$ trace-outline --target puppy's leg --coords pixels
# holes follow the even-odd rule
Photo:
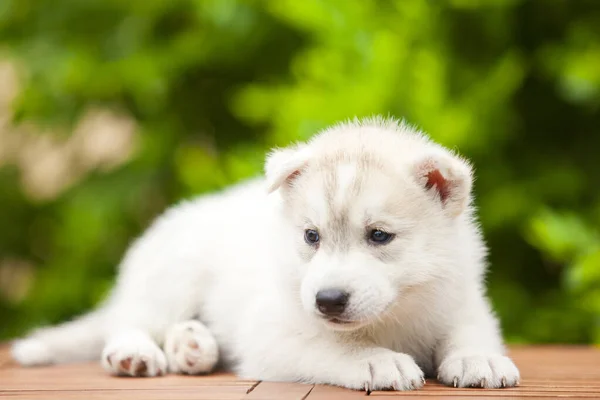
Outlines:
[[[170,328],[166,336],[164,348],[167,358],[170,372],[194,375],[208,373],[214,368],[218,361],[219,354],[216,340],[207,327],[197,320],[189,320],[177,324]]]
[[[187,320],[196,313],[199,302],[197,294],[202,288],[194,274],[201,269],[192,257],[188,258],[186,253],[179,247],[170,248],[163,243],[169,243],[169,229],[163,229],[156,232],[151,230],[149,236],[137,242],[126,255],[116,286],[109,301],[111,311],[108,321],[106,345],[102,353],[102,364],[112,375],[153,376],[164,374],[167,370],[167,359],[160,347],[164,342],[166,334],[170,327],[179,322]]]
[[[107,340],[101,358],[102,364],[107,371],[114,375],[145,376],[151,377],[161,375],[167,371],[167,358],[159,346],[163,343],[169,327],[179,320],[183,319],[180,313],[183,308],[184,303],[179,303],[176,296],[169,297],[157,296],[155,292],[143,288],[153,287],[149,285],[133,290],[117,290],[111,305],[113,311],[110,316]],[[117,289],[132,287],[124,284]]]
[[[275,381],[292,381],[316,384],[334,385],[356,390],[408,390],[421,388],[425,382],[424,375],[411,356],[387,349],[353,341],[346,341],[329,334],[305,336],[296,333],[279,337],[262,338],[260,342],[255,336],[255,349],[262,349],[262,351],[244,355],[238,372],[242,377]]]
[[[12,347],[12,354],[16,361],[23,365],[29,366],[82,361],[97,360],[101,352],[104,342],[106,319],[106,310],[101,308],[95,311],[60,325],[38,329],[26,337],[15,341]]]
[[[114,375],[143,376],[151,377],[161,375],[167,371],[167,358],[159,346],[164,340],[168,327],[182,319],[186,303],[175,293],[161,292],[160,282],[149,282],[142,277],[126,277],[127,279],[121,279],[110,301],[111,312],[108,319],[107,336],[101,359],[103,367],[110,373]],[[146,284],[139,284],[140,280]]]
[[[506,357],[497,321],[492,314],[488,304],[481,294],[477,293],[473,295],[461,311],[459,319],[447,334],[436,350],[436,360],[438,367],[438,380],[447,385],[458,387],[473,387],[496,388],[517,386],[520,378],[519,371],[510,358]]]

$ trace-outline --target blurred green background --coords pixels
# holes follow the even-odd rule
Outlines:
[[[600,343],[600,61],[600,2],[593,0],[462,0],[446,1],[254,0],[0,0],[0,338],[10,338],[37,325],[62,321],[93,306],[106,294],[125,248],[161,211],[178,200],[216,189],[260,173],[266,149],[308,137],[329,124],[352,117],[380,114],[403,117],[473,160],[477,168],[476,194],[482,225],[491,248],[489,292],[511,343]]]

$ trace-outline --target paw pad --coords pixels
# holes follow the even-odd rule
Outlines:
[[[216,341],[208,329],[198,321],[186,321],[171,328],[167,335],[165,343],[165,352],[168,358],[169,368],[170,372],[189,374],[201,374],[209,372],[213,369],[218,360],[218,349]]]

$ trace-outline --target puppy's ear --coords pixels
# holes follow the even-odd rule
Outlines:
[[[458,157],[448,154],[441,153],[428,156],[421,159],[415,163],[413,171],[419,184],[438,201],[449,216],[455,217],[461,214],[469,204],[472,185],[472,170],[470,165],[465,161]]]
[[[268,192],[270,193],[278,189],[283,185],[290,185],[293,181],[301,172],[308,162],[309,156],[307,148],[303,145],[296,145],[298,146],[274,150],[268,155],[265,165],[265,170]]]

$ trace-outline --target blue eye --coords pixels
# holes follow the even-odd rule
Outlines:
[[[307,229],[304,236],[306,243],[311,244],[309,245],[314,245],[319,243],[320,237],[318,231],[311,229]]]
[[[373,244],[379,245],[383,245],[389,243],[394,237],[394,235],[378,229],[374,229],[376,230],[371,230],[369,234],[369,241]]]

